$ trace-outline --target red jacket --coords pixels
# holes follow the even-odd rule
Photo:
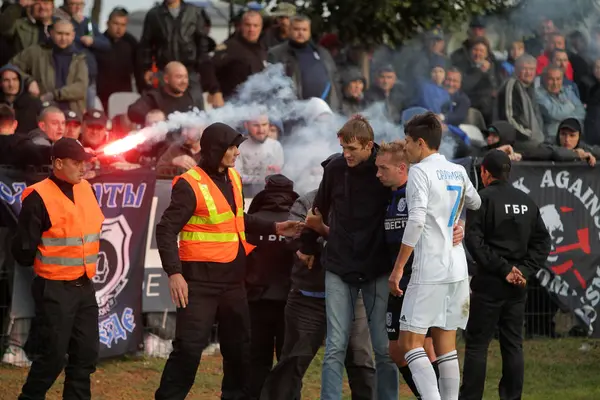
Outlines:
[[[537,64],[536,73],[537,75],[541,75],[546,67],[550,64],[550,62],[549,57],[547,53],[543,53],[543,54],[537,57]],[[565,75],[568,80],[573,81],[573,74],[574,74],[572,66],[570,62],[571,61],[569,61]]]

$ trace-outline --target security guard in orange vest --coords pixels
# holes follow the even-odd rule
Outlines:
[[[192,387],[203,351],[209,343],[212,326],[216,320],[219,325],[219,339],[224,362],[224,372],[221,400],[247,400],[246,385],[249,374],[249,353],[250,335],[249,312],[245,288],[245,258],[255,247],[246,242],[246,229],[257,234],[276,234],[293,237],[301,228],[301,223],[290,221],[273,223],[245,214],[241,180],[238,172],[233,168],[239,152],[238,147],[245,139],[231,127],[221,123],[215,123],[206,128],[201,139],[201,162],[199,167],[195,167],[174,179],[171,201],[156,229],[156,239],[163,267],[168,276],[171,295],[177,307],[176,334],[172,351],[164,369],[159,387],[155,395],[156,400],[184,400]]]
[[[22,208],[19,216],[17,232],[12,245],[12,251],[15,259],[21,266],[33,265],[35,276],[32,286],[32,293],[35,305],[35,315],[25,349],[32,363],[27,380],[23,387],[19,400],[45,399],[46,393],[64,368],[65,376],[63,399],[91,399],[90,376],[95,370],[99,351],[98,310],[94,289],[91,280],[95,273],[100,244],[100,234],[104,218],[92,187],[83,177],[85,170],[84,162],[92,158],[78,141],[70,138],[61,138],[52,147],[53,172],[50,177],[26,188],[22,195]],[[68,360],[65,367],[65,357],[68,353]]]

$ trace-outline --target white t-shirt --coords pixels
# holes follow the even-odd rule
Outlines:
[[[264,184],[266,176],[274,174],[273,170],[267,168],[275,166],[281,170],[284,164],[284,156],[282,147],[279,141],[269,138],[261,143],[256,141],[251,138],[249,138],[239,145],[240,154],[236,160],[235,169],[241,174],[243,183],[248,184]]]
[[[406,195],[410,219],[417,220],[424,227],[414,249],[414,259],[412,265],[411,283],[420,284],[434,284],[458,282],[469,277],[465,253],[462,244],[453,247],[453,227],[458,221],[464,206],[470,209],[478,209],[481,204],[481,200],[476,190],[472,184],[463,166],[449,162],[443,155],[436,153],[427,157],[417,164],[411,166],[406,190]]]

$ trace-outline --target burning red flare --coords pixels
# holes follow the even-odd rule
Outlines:
[[[118,155],[126,152],[135,148],[146,140],[146,138],[142,131],[115,141],[105,146],[102,151],[105,155],[110,156]]]

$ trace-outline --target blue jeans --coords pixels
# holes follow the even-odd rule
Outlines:
[[[321,400],[340,400],[342,396],[344,362],[351,328],[354,317],[354,307],[360,289],[362,293],[367,315],[373,350],[375,355],[377,395],[377,400],[398,400],[399,378],[397,367],[390,357],[388,349],[389,345],[385,321],[389,291],[388,284],[388,277],[385,275],[373,281],[360,285],[350,285],[344,282],[337,274],[326,271],[326,301],[327,327],[326,348],[323,362],[322,373]]]

